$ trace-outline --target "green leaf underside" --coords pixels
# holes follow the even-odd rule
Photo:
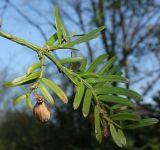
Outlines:
[[[32,109],[33,108],[31,99],[30,98],[30,94],[27,94],[26,97],[26,106],[30,109]]]
[[[99,64],[101,64],[105,58],[106,59],[108,56],[108,54],[103,54],[98,57],[92,62],[87,70],[87,72],[93,72]]]
[[[61,88],[52,81],[48,79],[44,78],[42,78],[42,82],[50,88],[62,101],[62,102],[67,103],[68,103],[68,99],[66,95]]]
[[[112,94],[123,95],[134,99],[138,101],[140,101],[142,99],[140,95],[136,92],[125,88],[117,87],[101,87],[103,88],[99,88],[95,90],[97,94],[100,94],[98,95],[103,94],[103,95],[106,94]]]
[[[136,105],[130,101],[126,98],[121,97],[117,96],[109,95],[99,95],[98,98],[99,100],[107,103],[109,102],[110,103],[123,104],[121,105],[133,107]]]
[[[70,57],[62,59],[59,61],[61,64],[67,64],[81,61],[85,59],[84,57]]]
[[[110,116],[110,119],[113,120],[118,120],[116,121],[121,120],[126,120],[137,121],[141,119],[141,118],[138,114],[132,113],[116,113],[118,114],[114,114]]]
[[[94,111],[94,115],[95,129],[95,135],[98,142],[101,143],[102,139],[102,134],[100,122],[100,114],[98,106],[95,106]]]
[[[27,71],[27,75],[31,74],[33,71],[41,67],[43,65],[40,63],[35,63],[33,64],[29,67],[28,67]]]
[[[16,105],[24,99],[26,98],[26,95],[20,95],[22,96],[18,96],[13,102],[14,107]]]
[[[40,83],[38,87],[45,99],[50,105],[54,105],[54,101],[51,95],[45,87],[41,84]]]
[[[26,84],[32,83],[40,76],[40,72],[33,72],[33,73],[27,76],[27,75],[22,76],[15,79],[11,81],[5,82],[4,85],[6,87],[11,87],[18,86]]]
[[[116,60],[116,57],[115,56],[113,57],[98,71],[99,76],[100,75],[101,75],[105,73],[109,70]]]
[[[109,82],[117,82],[124,83],[128,83],[128,79],[127,79],[124,77],[116,75],[109,75],[105,76],[101,76],[100,78],[89,78],[85,80],[89,83],[94,83]]]
[[[88,33],[83,36],[81,36],[81,37],[77,39],[72,42],[66,44],[63,46],[71,47],[77,44],[78,44],[89,41],[90,40],[97,38],[99,35],[98,33],[106,28],[104,27],[106,26],[102,26],[102,27],[96,29]]]
[[[55,33],[49,38],[45,44],[47,46],[53,46],[53,45],[58,39],[57,32]]]
[[[78,109],[78,107],[79,107],[82,100],[85,89],[85,87],[83,83],[81,81],[79,85],[79,86],[76,87],[76,92],[74,100],[73,105],[74,110]]]
[[[90,109],[92,97],[92,93],[90,89],[87,89],[84,97],[83,106],[82,108],[83,116],[86,117],[88,116]]]
[[[129,129],[134,129],[144,127],[153,125],[159,122],[159,120],[155,118],[146,118],[148,119],[143,119],[139,121],[132,124],[130,124],[124,127],[124,128]]]
[[[110,129],[111,135],[114,141],[117,145],[117,146],[122,147],[123,147],[123,146],[120,134],[118,133],[115,127],[111,122],[110,125]]]

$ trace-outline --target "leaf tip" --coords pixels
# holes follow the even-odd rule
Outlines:
[[[83,116],[86,118],[88,115],[89,114],[83,113]]]
[[[77,110],[78,106],[77,105],[73,105],[73,109],[76,110]]]
[[[6,82],[2,85],[5,89],[6,88],[10,87],[8,82]]]
[[[68,102],[68,98],[66,96],[62,96],[61,98],[66,105]]]

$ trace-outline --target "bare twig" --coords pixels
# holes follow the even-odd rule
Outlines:
[[[158,74],[158,75],[153,81],[152,79],[152,83],[150,83],[147,87],[147,89],[146,87],[142,94],[144,96],[150,91],[157,82],[159,79],[160,81],[160,74]]]
[[[137,83],[151,76],[155,73],[156,73],[160,72],[160,68],[157,69],[152,71],[151,71],[148,73],[147,73],[143,76],[131,82],[132,85]]]

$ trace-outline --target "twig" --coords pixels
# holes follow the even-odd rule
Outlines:
[[[39,50],[41,47],[38,46],[30,43],[16,36],[10,34],[2,31],[1,29],[0,31],[0,36],[15,42],[19,44],[27,47],[35,51]]]

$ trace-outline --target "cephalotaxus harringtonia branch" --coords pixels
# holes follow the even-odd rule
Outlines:
[[[61,101],[66,104],[68,103],[68,99],[65,93],[59,86],[49,79],[44,77],[44,69],[48,69],[45,65],[45,59],[48,58],[58,69],[62,73],[67,76],[76,88],[75,97],[73,101],[73,106],[74,110],[78,109],[81,104],[82,106],[82,113],[84,117],[88,117],[89,113],[94,113],[95,135],[97,140],[100,144],[103,137],[107,137],[109,133],[110,133],[115,143],[120,147],[127,145],[125,136],[123,132],[124,129],[134,129],[154,124],[158,122],[158,120],[154,118],[143,118],[135,110],[136,102],[141,100],[141,96],[139,94],[132,90],[121,87],[115,86],[114,82],[115,83],[127,83],[129,80],[122,76],[122,73],[118,70],[118,66],[114,64],[117,58],[113,57],[108,60],[108,54],[103,54],[99,56],[87,67],[87,58],[82,56],[76,57],[70,57],[59,60],[57,60],[51,52],[55,50],[68,49],[75,51],[78,50],[73,47],[76,45],[97,38],[105,27],[103,26],[88,33],[78,36],[74,33],[68,34],[67,30],[58,14],[58,8],[57,5],[54,9],[54,15],[55,19],[56,31],[48,40],[43,47],[38,46],[30,43],[20,38],[7,33],[0,30],[0,36],[22,45],[23,45],[36,52],[40,62],[37,62],[28,67],[25,75],[17,78],[11,81],[4,83],[4,87],[8,87],[21,86],[27,84],[31,85],[27,93],[24,93],[15,99],[13,102],[14,106],[24,99],[26,100],[26,105],[29,109],[33,109],[33,114],[37,120],[43,123],[47,122],[50,118],[51,114],[45,103],[47,103],[52,106],[56,105],[54,99],[49,91],[51,91],[56,94]],[[80,64],[79,68],[75,71],[71,69],[70,65],[78,61]],[[34,107],[32,107],[31,94],[35,95],[36,103]]]

